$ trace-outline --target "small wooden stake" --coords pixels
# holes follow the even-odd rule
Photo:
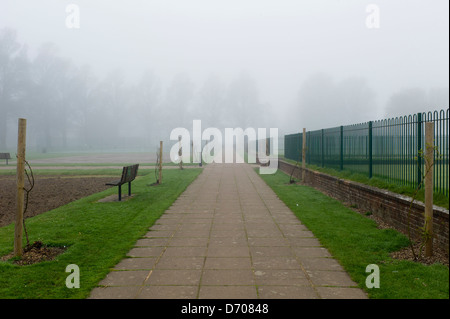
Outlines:
[[[160,141],[160,145],[159,160],[159,184],[163,183],[162,182],[162,163],[163,147],[163,141]]]
[[[17,258],[22,256],[23,221],[24,203],[24,182],[25,176],[24,172],[25,166],[26,136],[26,119],[19,119],[18,124],[18,135],[17,158],[17,170],[16,174],[17,178],[17,197],[16,208],[17,206],[16,215],[15,227],[14,250],[14,254]]]
[[[180,169],[183,169],[182,153],[181,138],[181,136],[179,136],[179,150],[178,154],[180,159],[179,165]]]
[[[306,130],[307,129],[303,128],[303,132],[302,139],[303,137],[302,150],[302,180],[304,183],[305,179],[306,159]]]
[[[425,143],[426,147],[425,160],[426,169],[425,184],[425,230],[428,234],[428,238],[425,245],[425,255],[429,257],[433,255],[432,236],[433,238],[433,175],[434,153],[433,133],[434,133],[434,122],[425,122]]]

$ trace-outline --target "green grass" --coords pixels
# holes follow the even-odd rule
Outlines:
[[[55,246],[68,246],[68,250],[54,260],[26,266],[18,266],[9,262],[0,262],[0,299],[47,298],[54,299],[77,298],[87,298],[90,292],[127,253],[138,239],[147,233],[148,229],[197,176],[202,171],[198,169],[185,170],[163,170],[163,184],[158,186],[147,186],[154,182],[153,176],[140,176],[133,183],[134,198],[122,202],[96,203],[99,199],[118,192],[115,187],[26,220],[26,224],[31,242],[39,240],[48,245]],[[0,257],[13,251],[14,224],[0,228]],[[77,264],[80,269],[80,289],[68,289],[64,283],[68,275],[65,271],[68,264]]]
[[[88,169],[80,167],[81,168],[71,169],[64,168],[58,169],[49,169],[32,167],[34,176],[63,176],[67,177],[88,176],[109,176],[113,177],[120,178],[122,172],[122,168],[102,168]],[[155,169],[153,168],[148,169],[140,168],[137,176],[143,176],[148,175],[148,179],[152,181],[152,182],[156,182]],[[16,176],[16,169],[11,170],[0,170],[0,175],[11,176]],[[178,169],[166,169],[165,171],[163,167],[163,172],[170,171],[181,171]],[[197,168],[191,168],[195,170]]]
[[[392,229],[378,229],[375,222],[346,207],[340,202],[326,196],[311,187],[289,183],[289,176],[279,170],[275,175],[260,175],[278,196],[315,235],[320,241],[341,264],[358,286],[368,292],[370,298],[383,299],[449,299],[449,268],[441,264],[436,264],[429,266],[417,263],[392,259],[390,253],[408,246],[409,242],[406,236]],[[375,264],[379,266],[380,272],[380,288],[368,289],[365,285],[365,281],[368,275],[365,271],[368,264]]]
[[[305,166],[309,169],[320,172],[343,179],[349,180],[357,182],[382,189],[388,190],[395,193],[400,194],[411,197],[415,194],[415,189],[411,187],[406,186],[402,186],[398,184],[393,182],[389,182],[382,178],[376,177],[369,178],[366,174],[354,172],[349,170],[343,170],[341,171],[331,168],[320,167],[315,165],[308,164]],[[434,205],[435,205],[449,209],[449,198],[443,194],[437,193],[435,192],[433,195],[433,201]],[[416,199],[423,202],[425,197],[423,188],[417,194]],[[295,165],[295,161],[283,158],[282,160]]]
[[[32,167],[34,175],[56,175],[71,176],[92,175],[115,176],[120,177],[122,172],[122,168],[107,168],[85,169],[81,168],[71,169],[37,169],[34,167]],[[149,174],[153,176],[155,169],[138,169],[138,176],[143,176]],[[0,170],[0,175],[7,175],[11,176],[16,175],[16,170],[14,169],[12,170]]]
[[[83,169],[83,167],[96,167],[109,166],[120,167],[132,165],[135,163],[31,163],[30,164],[32,168],[45,169],[45,167],[62,167],[60,168],[69,167],[74,167],[78,168]],[[5,163],[0,163],[0,167],[9,168],[9,171],[15,171],[16,167],[16,162],[10,162],[7,166],[5,161]],[[164,162],[162,167],[171,166],[179,166],[179,163],[168,162]],[[200,165],[197,163],[183,163],[183,167],[197,167]],[[143,163],[140,163],[140,166],[156,166],[159,164],[152,162],[147,162]],[[204,161],[202,165],[207,165]]]
[[[124,163],[126,162],[120,163],[34,163],[30,160],[30,165],[34,168],[56,167],[60,167],[62,168],[70,166],[71,167],[83,168],[84,167],[92,167],[113,166],[115,167],[132,165],[135,163]],[[154,163],[142,163],[141,166],[152,166],[157,165]],[[9,165],[10,169],[14,169],[16,168],[16,164],[14,163]],[[7,167],[5,163],[4,167]],[[169,164],[165,164],[163,165],[167,165]]]
[[[65,167],[69,166],[74,167],[93,167],[110,166],[114,166],[114,167],[134,165],[134,163],[128,163],[122,162],[124,163],[53,163],[32,163],[31,166],[34,167]],[[143,162],[145,163],[140,163],[141,166],[157,166],[158,164],[154,162]],[[166,162],[162,164],[164,165],[162,166],[179,166],[179,164],[177,163],[170,162]],[[196,163],[183,163],[183,166],[198,166],[198,164]],[[4,166],[6,167],[6,163]]]
[[[108,163],[109,162],[101,163],[80,163],[76,162],[72,163],[69,162],[65,163],[52,163],[53,160],[81,157],[82,156],[87,157],[91,156],[94,157],[98,155],[112,154],[110,156],[127,154],[131,153],[126,151],[116,152],[113,151],[107,152],[75,151],[71,152],[49,152],[45,153],[34,151],[27,151],[26,158],[33,167],[48,166],[53,166],[57,167],[62,166],[125,166],[135,164],[134,162],[132,163],[123,162],[119,163],[118,162]],[[9,149],[4,152],[9,152],[12,158],[9,162],[9,165],[6,165],[6,160],[0,160],[0,167],[11,167],[11,169],[15,169],[16,164],[16,150]],[[137,154],[142,153],[150,155],[149,161],[141,162],[140,165],[152,166],[157,164],[150,159],[153,154],[148,152],[132,151],[130,152]],[[190,162],[188,163],[183,163],[183,166],[198,166],[198,163],[193,163],[194,158],[191,153]],[[163,166],[178,166],[179,164],[168,161],[163,163]],[[32,163],[36,160],[42,161],[49,160],[51,162],[43,163]],[[168,153],[164,153],[163,158],[166,158]],[[207,163],[203,162],[203,166]]]

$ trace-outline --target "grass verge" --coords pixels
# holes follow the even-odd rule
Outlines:
[[[120,177],[122,173],[122,168],[102,168],[88,169],[80,167],[80,168],[69,169],[65,168],[61,169],[44,169],[32,167],[33,174],[37,176],[50,176],[48,175],[54,176],[58,175],[65,176],[111,176]],[[149,175],[151,176],[155,174],[155,169],[143,169],[139,168],[137,176],[142,176]],[[13,170],[0,170],[0,175],[11,176],[16,176],[16,169]]]
[[[278,196],[315,235],[320,241],[340,263],[358,285],[368,293],[370,298],[379,299],[449,299],[449,268],[441,263],[428,266],[418,263],[390,258],[390,253],[407,246],[409,242],[406,236],[392,229],[379,229],[375,222],[348,208],[338,201],[329,197],[310,187],[296,184],[289,184],[289,176],[279,170],[275,175],[260,175]],[[366,268],[370,264],[375,264],[379,266],[380,272],[380,288],[367,289],[365,282],[367,277]]]
[[[349,180],[382,189],[388,190],[395,193],[407,196],[412,197],[416,191],[414,188],[406,186],[402,186],[393,182],[389,182],[382,178],[376,177],[369,178],[367,175],[360,173],[356,173],[349,170],[344,170],[340,171],[332,168],[320,167],[315,165],[307,164],[306,168],[323,173],[343,179]],[[433,197],[433,204],[447,209],[449,209],[449,198],[443,194],[434,192]],[[424,188],[423,187],[417,194],[416,199],[423,202],[425,197]],[[292,164],[296,164],[296,161],[284,158],[281,160]]]
[[[153,224],[199,174],[201,169],[191,169],[187,170],[164,170],[163,184],[158,186],[148,186],[149,178],[139,177],[133,182],[133,198],[123,202],[97,203],[99,199],[118,192],[115,187],[79,200],[32,218],[25,220],[31,243],[38,240],[50,246],[68,246],[68,249],[54,260],[26,266],[18,266],[9,261],[0,263],[0,299],[48,299],[87,298],[90,292],[129,251],[137,240],[143,236]],[[14,224],[0,228],[0,257],[13,251]],[[67,289],[65,282],[67,276],[66,267],[72,263],[80,267],[80,289]]]

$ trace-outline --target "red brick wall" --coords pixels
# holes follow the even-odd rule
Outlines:
[[[382,219],[386,223],[390,225],[394,228],[406,234],[408,230],[408,212],[412,199],[389,191],[342,179],[307,169],[305,169],[305,183],[333,197],[367,211]],[[434,232],[433,244],[442,248],[448,252],[449,248],[449,211],[443,208],[435,206],[433,214],[433,234]],[[417,201],[412,204],[411,212],[409,215],[411,232],[414,236],[418,236],[417,228],[423,227],[424,221],[424,203]],[[293,170],[295,165],[279,160],[279,169],[290,175]],[[294,177],[300,180],[302,168],[298,166],[294,171]]]

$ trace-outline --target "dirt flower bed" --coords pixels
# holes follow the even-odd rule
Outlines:
[[[104,184],[111,181],[111,177],[74,177],[52,176],[35,176],[35,185],[29,197],[28,208],[24,218],[29,218],[90,195],[104,190],[110,187]],[[0,227],[5,226],[15,221],[16,205],[16,180],[15,176],[0,176]],[[12,260],[13,263],[19,265],[28,265],[51,260],[66,250],[66,247],[49,247],[39,241],[24,247],[22,257]],[[14,252],[0,258],[3,262],[14,257]]]

